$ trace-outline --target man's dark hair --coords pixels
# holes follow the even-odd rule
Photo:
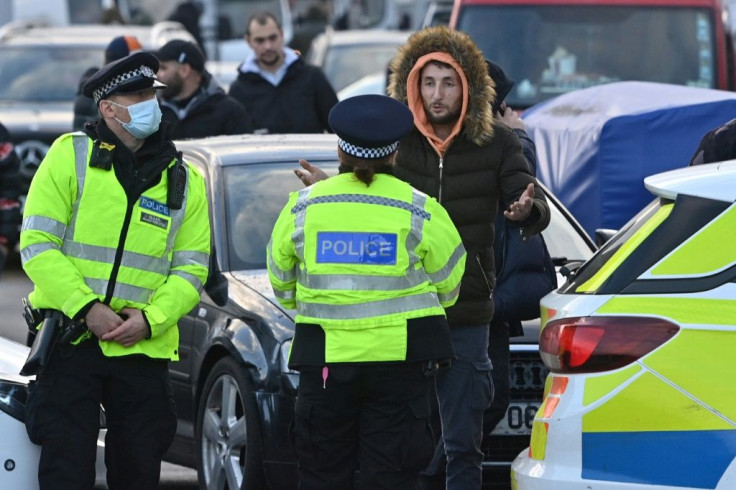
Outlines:
[[[274,14],[270,12],[266,11],[259,11],[251,15],[248,20],[246,26],[246,30],[245,32],[247,36],[250,36],[250,26],[254,21],[263,26],[268,23],[269,19],[274,21],[277,26],[279,30],[283,30],[281,24]]]

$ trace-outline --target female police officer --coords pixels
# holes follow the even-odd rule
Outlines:
[[[338,136],[339,174],[293,194],[274,226],[268,249],[269,276],[277,298],[285,307],[297,309],[296,330],[288,364],[301,372],[293,436],[299,467],[300,489],[352,489],[355,471],[360,464],[360,488],[412,488],[433,453],[434,441],[428,425],[430,388],[436,368],[453,358],[449,328],[443,310],[455,302],[465,263],[465,252],[456,229],[439,203],[391,175],[399,139],[413,127],[413,117],[405,105],[386,96],[368,95],[347,99],[334,106],[328,122]]]

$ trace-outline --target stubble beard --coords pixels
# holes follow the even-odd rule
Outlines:
[[[281,63],[282,57],[279,53],[273,52],[274,55],[271,58],[270,56],[265,56],[271,53],[266,53],[258,60],[260,64],[264,66],[271,67],[277,66]]]
[[[436,125],[444,125],[453,124],[459,119],[460,115],[460,108],[454,111],[450,111],[442,115],[436,115],[429,110],[429,109],[425,107],[425,113],[429,122]]]
[[[168,99],[176,98],[180,94],[182,90],[183,85],[183,81],[178,76],[173,78],[170,82],[166,83],[167,87],[162,90],[162,94],[163,98]]]

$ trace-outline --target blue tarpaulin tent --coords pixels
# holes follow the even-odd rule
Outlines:
[[[736,93],[716,90],[646,82],[617,82],[572,92],[557,97],[527,110],[523,115],[528,132],[536,144],[539,162],[537,176],[566,206],[592,237],[597,228],[618,229],[653,198],[643,185],[644,177],[667,170],[687,166],[703,134],[736,117]]]

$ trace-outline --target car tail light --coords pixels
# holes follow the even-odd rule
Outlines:
[[[543,361],[552,372],[561,373],[585,373],[612,370],[630,364],[666,342],[679,331],[679,327],[671,322],[658,318],[640,317],[600,316],[602,317],[580,317],[568,318],[551,321],[545,326],[540,338],[540,354]]]

